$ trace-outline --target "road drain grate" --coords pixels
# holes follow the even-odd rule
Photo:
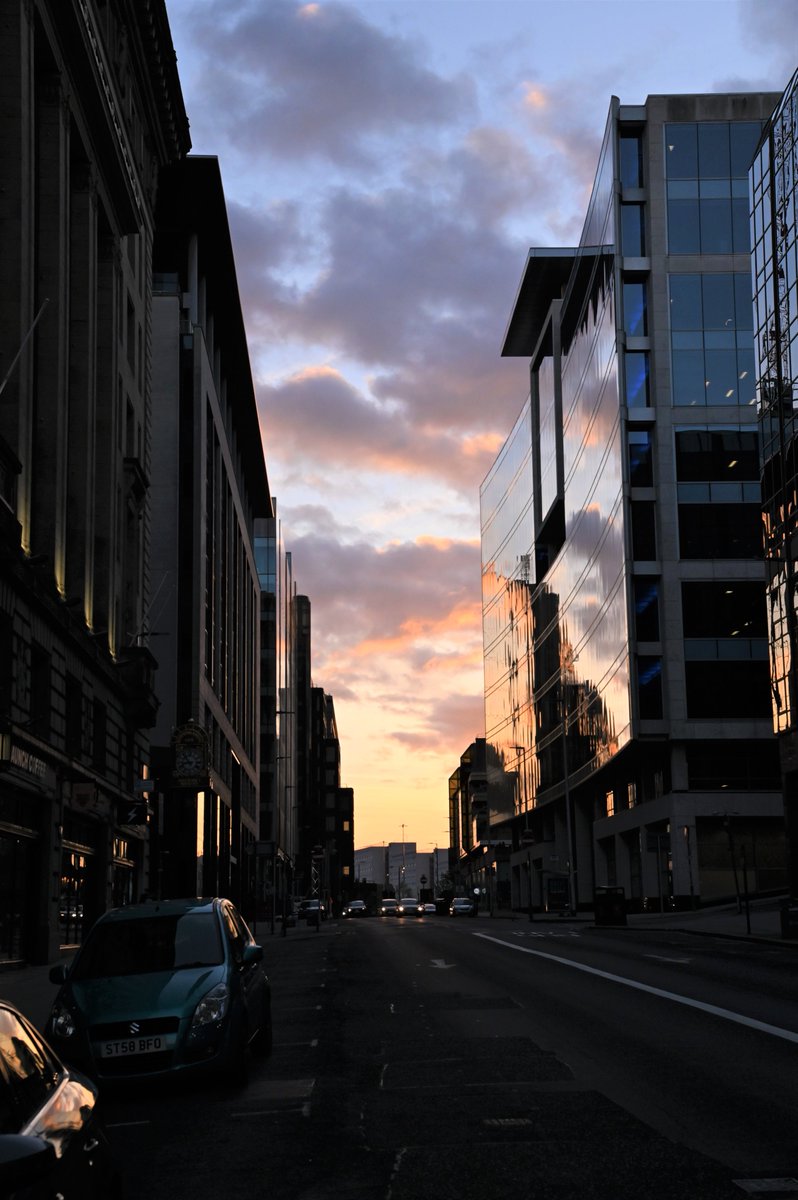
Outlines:
[[[749,1196],[758,1197],[782,1198],[782,1200],[791,1200],[798,1197],[798,1178],[765,1178],[763,1179],[737,1179],[732,1182]]]
[[[489,1118],[483,1120],[483,1126],[491,1128],[503,1128],[531,1126],[534,1122],[528,1118]]]

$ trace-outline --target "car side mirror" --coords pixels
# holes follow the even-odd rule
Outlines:
[[[263,948],[260,944],[248,943],[243,947],[242,965],[246,966],[263,960]]]
[[[42,1138],[28,1135],[1,1135],[0,1140],[0,1175],[2,1179],[4,1192],[6,1187],[14,1190],[27,1188],[46,1179],[56,1166],[56,1156],[53,1146]]]
[[[51,968],[49,974],[49,979],[51,983],[59,985],[63,984],[66,980],[68,972],[64,963],[58,963]]]

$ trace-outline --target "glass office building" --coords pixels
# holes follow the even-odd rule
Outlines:
[[[643,106],[625,106],[613,98],[579,247],[530,250],[502,351],[530,359],[530,389],[514,427],[481,488],[486,745],[490,846],[503,838],[511,848],[513,906],[556,910],[593,906],[595,886],[622,887],[633,908],[685,906],[739,891],[738,854],[744,847],[750,891],[783,883],[784,853],[774,738],[770,727],[748,227],[748,167],[776,95],[651,96]]]
[[[798,176],[798,76],[796,72],[765,130],[751,169],[752,231],[752,273],[754,284],[754,322],[762,454],[762,495],[768,592],[767,607],[774,728],[778,737],[789,848],[790,892],[798,897],[798,671],[796,665],[795,563],[798,552],[798,325],[798,238],[796,180]]]

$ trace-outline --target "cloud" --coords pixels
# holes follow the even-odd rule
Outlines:
[[[286,160],[311,156],[345,166],[375,164],[379,161],[378,138],[388,126],[396,139],[415,131],[467,118],[475,107],[474,87],[464,74],[447,80],[425,65],[421,43],[382,30],[365,20],[356,9],[342,3],[304,4],[286,0],[243,0],[227,3],[222,21],[216,1],[198,6],[189,36],[208,66],[201,102],[203,120],[216,128],[216,133],[246,151],[274,155]]]

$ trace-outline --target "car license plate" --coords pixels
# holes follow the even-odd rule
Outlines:
[[[174,1046],[174,1035],[151,1035],[101,1042],[99,1048],[101,1057],[106,1058],[153,1053],[170,1049]]]

